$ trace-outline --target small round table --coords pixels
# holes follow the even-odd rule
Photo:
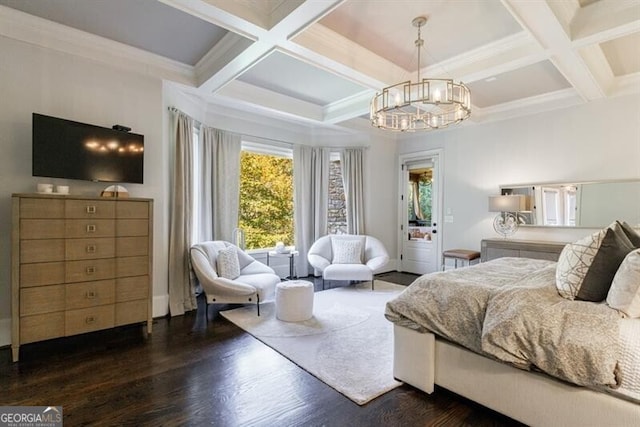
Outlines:
[[[310,319],[313,315],[314,286],[311,282],[300,280],[293,280],[281,282],[276,285],[275,299],[276,303],[276,318],[283,321],[292,322],[304,321]]]

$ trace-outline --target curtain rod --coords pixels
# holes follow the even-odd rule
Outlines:
[[[243,133],[238,133],[242,136],[259,139],[272,142],[281,144],[296,145],[306,145],[304,144],[284,141],[266,137]],[[325,148],[338,150],[347,149],[367,149],[371,148],[367,145],[368,146],[323,146],[320,148]],[[203,125],[203,124],[187,114],[175,107],[169,105],[168,109],[169,111],[181,113],[186,115],[189,117],[199,126]],[[311,147],[317,147],[316,145]]]

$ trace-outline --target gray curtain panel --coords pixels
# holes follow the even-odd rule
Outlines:
[[[364,148],[355,148],[341,150],[341,166],[346,204],[347,230],[348,234],[365,234],[364,213],[364,201],[363,197],[364,191]]]
[[[223,131],[202,125],[200,132],[200,174],[199,178],[201,191],[199,211],[196,219],[199,225],[199,242],[213,240],[233,241],[233,230],[238,226],[241,140],[240,135]]]
[[[171,208],[169,243],[169,307],[171,316],[180,315],[197,308],[190,267],[189,254],[191,243],[192,195],[193,135],[193,120],[188,116],[178,111],[172,111],[171,134],[172,144],[175,148],[174,155],[174,164],[172,177]]]
[[[312,270],[307,261],[307,253],[312,244],[319,238],[327,234],[328,197],[329,191],[329,171],[330,149],[295,145],[293,153],[294,194],[294,223],[295,245],[300,254],[296,261],[297,272],[299,276],[307,276]]]

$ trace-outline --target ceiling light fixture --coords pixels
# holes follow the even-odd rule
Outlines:
[[[410,132],[443,128],[466,119],[471,115],[471,102],[469,89],[462,83],[456,83],[452,79],[420,78],[421,65],[420,60],[420,53],[425,41],[421,37],[421,27],[427,23],[427,17],[420,16],[412,20],[412,25],[418,28],[418,37],[415,43],[418,53],[418,71],[417,82],[405,81],[382,89],[382,93],[377,93],[371,101],[370,117],[372,125],[385,130]]]

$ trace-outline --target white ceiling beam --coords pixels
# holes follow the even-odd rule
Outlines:
[[[245,48],[246,44],[236,40],[233,47],[223,46],[221,51],[217,44],[196,69],[198,88],[213,94],[236,79],[246,71],[281,45],[285,45],[291,37],[307,28],[346,0],[333,0],[306,2],[300,3],[295,1],[284,8],[276,8],[278,22],[268,30],[270,18],[258,25],[252,22],[258,20],[257,15],[249,8],[240,3],[232,4],[225,0],[208,0],[207,2],[190,0],[160,0],[168,4],[256,41],[250,46]],[[222,58],[226,59],[221,67],[217,60]],[[286,16],[282,16],[286,11],[290,11]],[[229,8],[233,9],[231,14]]]
[[[318,123],[323,121],[323,112],[322,107],[308,102],[297,99],[238,80],[234,80],[220,90],[215,94],[237,103],[250,104],[259,107],[263,110],[280,113],[286,116],[295,116]]]
[[[550,60],[576,90],[583,99],[588,100],[600,99],[606,95],[604,91],[581,56],[574,49],[570,37],[546,1],[510,0],[502,0],[505,6],[519,23],[536,39],[544,49],[548,51]]]
[[[571,39],[577,42],[581,40],[582,44],[587,43],[599,43],[640,31],[640,2],[636,2],[617,0],[601,0],[586,7],[577,10],[575,16],[570,25],[570,33]]]

